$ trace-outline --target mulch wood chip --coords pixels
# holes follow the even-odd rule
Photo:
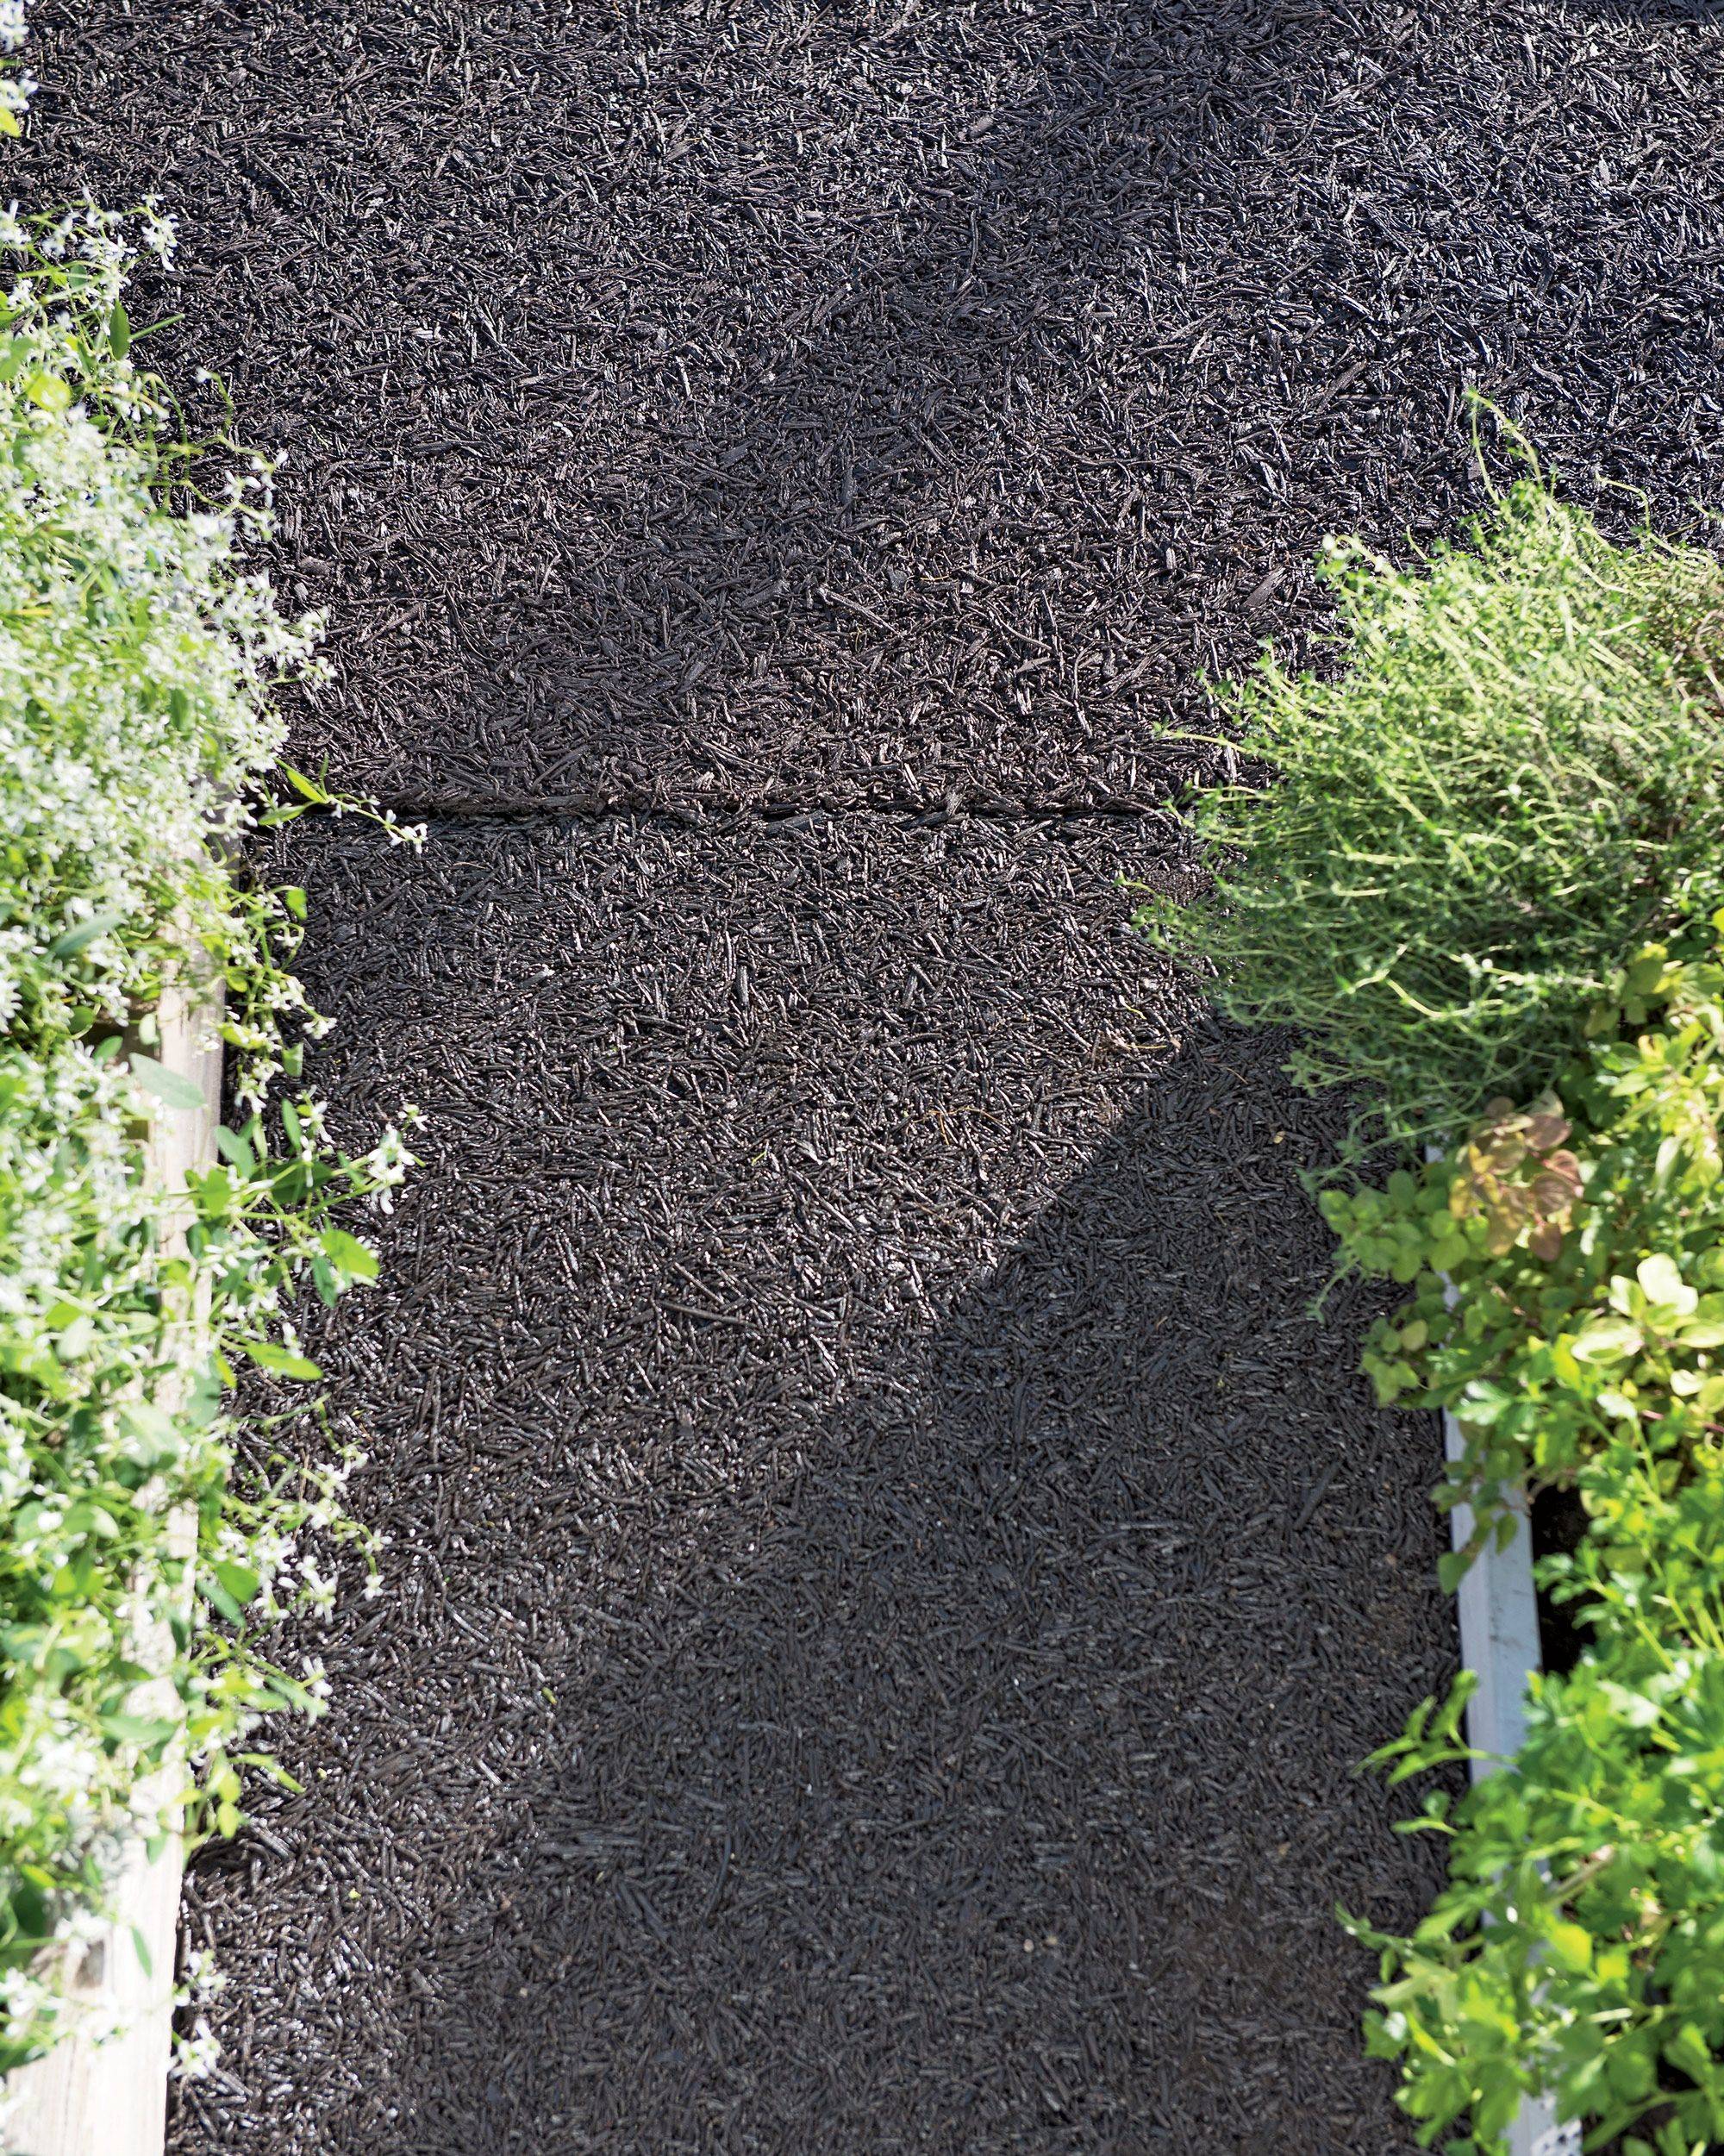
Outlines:
[[[163,194],[185,227],[172,353],[228,377],[247,436],[286,453],[279,562],[287,590],[329,606],[339,683],[303,721],[303,752],[401,799],[836,803],[1159,800],[1195,758],[1165,737],[1206,716],[1197,679],[1310,618],[1309,556],[1326,530],[1433,534],[1475,500],[1461,390],[1476,383],[1584,485],[1596,466],[1679,516],[1720,488],[1721,26],[1668,6],[1586,0],[86,0],[46,8],[30,190]]]
[[[416,861],[347,826],[292,845],[320,922],[309,985],[340,1022],[324,1075],[352,1135],[404,1095],[428,1112],[425,1164],[384,1230],[387,1289],[348,1304],[313,1344],[334,1378],[338,1426],[372,1452],[355,1504],[388,1530],[384,1594],[303,1643],[328,1659],[332,1714],[288,1751],[305,1797],[259,1796],[257,1832],[199,1866],[187,1918],[227,1965],[228,2075],[182,2101],[178,2149],[771,2153],[1245,2147],[1379,2151],[1397,2144],[1383,2078],[1356,2042],[1367,1961],[1332,1922],[1334,1901],[1404,1920],[1430,1886],[1429,1854],[1390,1833],[1397,1803],[1354,1764],[1452,1664],[1452,1623],[1434,1582],[1435,1431],[1374,1410],[1345,1362],[1361,1309],[1344,1295],[1327,1328],[1307,1308],[1326,1276],[1327,1234],[1296,1179],[1333,1134],[1277,1075],[1269,1047],[1217,1027],[1121,933],[1115,876],[1159,868],[1166,843],[1145,825],[1099,818],[1017,829],[853,816],[696,831],[652,821],[437,829]]]

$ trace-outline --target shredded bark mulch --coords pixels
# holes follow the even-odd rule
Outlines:
[[[1157,799],[1193,759],[1165,736],[1205,716],[1197,678],[1310,617],[1309,557],[1328,528],[1431,534],[1473,500],[1462,391],[1479,386],[1584,485],[1596,467],[1677,516],[1720,495],[1721,28],[1666,7],[1568,0],[983,0],[783,6],[756,0],[91,0],[41,58],[34,185],[120,200],[159,188],[185,224],[177,351],[229,377],[247,434],[287,453],[282,562],[289,588],[329,606],[340,683],[303,725],[303,750],[392,797],[916,803]]]
[[[1326,529],[1428,540],[1480,499],[1463,399],[1477,385],[1619,520],[1644,496],[1667,524],[1720,496],[1721,27],[1673,0],[97,0],[40,9],[26,197],[163,196],[185,234],[162,363],[228,377],[245,435],[285,453],[276,573],[330,614],[334,684],[295,716],[301,756],[442,822],[417,862],[350,826],[290,833],[283,870],[313,886],[309,977],[342,1022],[319,1077],[354,1139],[407,1097],[428,1110],[427,1162],[385,1232],[388,1276],[322,1340],[339,1423],[373,1451],[354,1502],[390,1535],[382,1599],[350,1602],[326,1637],[332,1715],[288,1747],[304,1797],[263,1796],[245,1840],[199,1863],[185,1921],[228,1966],[222,2072],[178,2098],[175,2156],[707,2156],[1205,2152],[1375,2156],[1410,2143],[1355,2034],[1370,1964],[1333,1926],[1332,1901],[1402,1922],[1427,1895],[1436,1853],[1388,1833],[1396,1803],[1353,1766],[1452,1665],[1452,1622],[1434,1584],[1435,1433],[1372,1411],[1352,1372],[1361,1305],[1310,1318],[1327,1243],[1296,1180],[1332,1126],[1131,943],[1115,875],[1184,872],[1170,796],[1207,756],[1201,676],[1321,621],[1308,562]]]
[[[188,1910],[229,1971],[228,2074],[183,2100],[178,2149],[646,2152],[1127,2151],[1160,2146],[1376,2152],[1402,2144],[1355,2026],[1370,1962],[1334,1926],[1333,1903],[1404,1922],[1432,1885],[1431,1856],[1389,1831],[1402,1804],[1355,1764],[1452,1665],[1452,1619],[1434,1583],[1436,1437],[1424,1422],[1377,1414],[1340,1360],[1359,1312],[1343,1297],[1332,1330],[1310,1316],[1327,1241],[1295,1177],[1332,1134],[1277,1076],[1271,1051],[1209,1022],[1121,932],[1114,880],[1165,857],[1160,833],[1112,818],[1017,830],[853,816],[698,832],[653,822],[439,828],[417,862],[347,832],[294,847],[321,923],[309,984],[340,1022],[325,1076],[353,1134],[403,1093],[428,1109],[427,1159],[385,1233],[386,1295],[349,1306],[319,1342],[341,1421],[375,1455],[355,1502],[390,1532],[383,1598],[347,1606],[327,1635],[332,1715],[290,1753],[303,1798],[261,1797],[258,1833],[199,1865]]]

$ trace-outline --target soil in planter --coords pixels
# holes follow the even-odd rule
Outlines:
[[[1549,1487],[1537,1494],[1529,1510],[1533,1564],[1550,1555],[1571,1555],[1580,1546],[1586,1533],[1586,1515],[1578,1492],[1571,1488]],[[1558,1601],[1542,1585],[1536,1590],[1543,1667],[1558,1674],[1571,1671],[1590,1640],[1583,1599]]]

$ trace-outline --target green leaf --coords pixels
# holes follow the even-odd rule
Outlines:
[[[1686,1285],[1675,1262],[1665,1253],[1656,1253],[1641,1261],[1636,1269],[1636,1278],[1650,1303],[1658,1305],[1693,1308],[1697,1297],[1696,1291]]]
[[[111,351],[116,359],[124,359],[128,354],[132,340],[131,326],[124,304],[116,301],[109,317],[109,340]]]
[[[63,415],[73,402],[72,387],[62,378],[39,367],[24,380],[23,387],[25,395],[41,409],[55,415]]]
[[[1439,1557],[1437,1568],[1440,1586],[1445,1593],[1453,1594],[1471,1565],[1468,1553],[1458,1551],[1443,1552]]]
[[[254,1599],[259,1591],[261,1584],[260,1574],[253,1567],[231,1560],[218,1560],[212,1567],[213,1573],[234,1603],[242,1609]]]
[[[143,1715],[123,1710],[115,1710],[99,1715],[100,1724],[104,1732],[119,1741],[147,1749],[154,1749],[167,1742],[174,1734],[178,1726],[176,1722],[163,1717]]]
[[[1571,1342],[1571,1353],[1582,1361],[1609,1361],[1623,1359],[1639,1353],[1644,1343],[1640,1328],[1625,1319],[1600,1319],[1584,1328]]]
[[[308,1359],[278,1344],[263,1340],[240,1340],[235,1343],[241,1351],[260,1367],[275,1374],[298,1380],[315,1381],[323,1376],[321,1368]]]
[[[340,1228],[331,1228],[322,1233],[321,1242],[324,1253],[341,1272],[355,1278],[372,1282],[378,1278],[379,1267],[378,1256],[369,1246]]]
[[[1669,2060],[1696,2082],[1703,2085],[1709,2080],[1715,2061],[1713,2053],[1699,2027],[1691,2021],[1683,2023],[1664,2046],[1665,2055]]]
[[[244,1133],[237,1133],[224,1126],[216,1129],[216,1140],[218,1150],[225,1159],[238,1169],[247,1180],[255,1179],[259,1173],[259,1164],[253,1148]]]
[[[170,1108],[183,1110],[197,1109],[205,1105],[205,1097],[200,1087],[181,1073],[170,1069],[157,1059],[135,1050],[129,1058],[130,1073],[151,1093]]]
[[[128,1438],[128,1454],[141,1466],[150,1471],[181,1450],[182,1434],[173,1418],[153,1403],[140,1401],[127,1403],[121,1410],[120,1422]]]
[[[122,912],[107,912],[96,915],[61,934],[47,947],[47,956],[58,959],[77,955],[98,939],[122,924],[127,917]]]

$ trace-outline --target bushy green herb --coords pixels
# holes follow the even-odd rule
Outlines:
[[[1657,1454],[1684,1458],[1724,1417],[1724,1191],[1719,1136],[1724,1099],[1724,965],[1704,947],[1688,957],[1659,945],[1642,949],[1590,1016],[1594,1036],[1527,1113],[1498,1101],[1461,1146],[1419,1171],[1398,1170],[1383,1190],[1326,1191],[1321,1202],[1351,1266],[1413,1285],[1412,1301],[1368,1334],[1364,1362],[1382,1401],[1445,1407],[1457,1415],[1468,1441],[1442,1495],[1475,1506],[1481,1534],[1501,1518],[1502,1491],[1567,1483],[1626,1428]]]
[[[1193,809],[1215,877],[1212,893],[1190,905],[1150,899],[1140,922],[1171,953],[1215,968],[1218,1003],[1238,1020],[1296,1028],[1296,1074],[1308,1084],[1362,1084],[1377,1130],[1402,1141],[1453,1136],[1491,1094],[1527,1095],[1546,1083],[1620,956],[1679,912],[1688,880],[1715,860],[1723,837],[1724,572],[1709,553],[1651,536],[1620,547],[1533,478],[1521,478],[1452,545],[1402,569],[1356,541],[1333,542],[1322,564],[1340,616],[1332,670],[1290,675],[1270,656],[1221,699],[1261,782],[1215,787]]]
[[[1446,2150],[1496,2152],[1523,2097],[1546,2092],[1564,2118],[1585,2121],[1589,2148],[1621,2143],[1626,2156],[1694,2156],[1724,2142],[1724,1652],[1626,1637],[1585,1658],[1571,1675],[1533,1680],[1524,1745],[1511,1764],[1474,1785],[1451,1814],[1441,1794],[1429,1798],[1418,1826],[1450,1837],[1449,1883],[1428,1915],[1403,1940],[1353,1927],[1383,1957],[1384,1978],[1366,2028],[1371,2052],[1402,2065],[1402,2101],[1426,2143],[1459,2126]],[[1468,1757],[1457,1733],[1461,1694],[1439,1713],[1427,1703],[1406,1735],[1378,1757],[1399,1778]]]
[[[1449,1884],[1428,1916],[1404,1937],[1352,1926],[1382,1956],[1369,2047],[1402,2069],[1401,2099],[1425,2144],[1496,2156],[1524,2099],[1547,2095],[1597,2150],[1690,2156],[1724,2145],[1724,959],[1718,891],[1724,573],[1710,554],[1645,536],[1624,547],[1526,478],[1452,546],[1403,572],[1352,542],[1327,556],[1341,619],[1334,678],[1290,677],[1270,659],[1227,699],[1264,783],[1220,787],[1196,804],[1215,885],[1195,907],[1152,900],[1140,918],[1168,949],[1215,964],[1220,1002],[1240,1020],[1296,1027],[1304,1081],[1363,1084],[1371,1103],[1355,1135],[1444,1141],[1442,1157],[1392,1172],[1383,1189],[1328,1187],[1321,1200],[1351,1268],[1403,1284],[1409,1300],[1370,1334],[1364,1359],[1382,1401],[1452,1410],[1465,1440],[1438,1500],[1472,1508],[1473,1540],[1442,1565],[1450,1585],[1528,1494],[1552,1485],[1578,1491],[1587,1527],[1577,1550],[1541,1560],[1540,1584],[1573,1605],[1589,1644],[1572,1673],[1533,1681],[1524,1746],[1454,1803],[1440,1790],[1409,1827],[1448,1838]],[[1471,1759],[1459,1731],[1473,1679],[1467,1676],[1376,1756],[1396,1779]]]
[[[232,1830],[248,1732],[268,1709],[316,1706],[319,1672],[277,1669],[258,1647],[259,1627],[286,1609],[328,1598],[305,1530],[340,1528],[341,1456],[238,1475],[221,1401],[240,1354],[284,1377],[314,1377],[286,1315],[302,1281],[330,1299],[376,1272],[372,1252],[330,1216],[344,1198],[386,1196],[407,1159],[395,1132],[357,1159],[330,1149],[316,1100],[290,1092],[264,1114],[270,1089],[299,1066],[296,1034],[319,1025],[284,966],[303,900],[247,887],[234,859],[281,738],[270,697],[278,680],[309,671],[315,622],[287,622],[242,550],[268,523],[268,468],[226,445],[184,443],[165,389],[136,365],[127,296],[132,245],[126,220],[85,209],[34,228],[0,221],[0,2071],[41,2049],[59,2024],[50,1947],[93,1923],[116,1837],[160,1832],[164,1815],[139,1791],[153,1766],[178,1759],[192,1785],[193,1830]],[[244,1126],[223,1135],[222,1162],[194,1179],[184,1252],[172,1255],[162,1197],[144,1185],[142,1131],[184,1088],[151,1056],[153,1011],[166,985],[187,977],[220,980]],[[166,1383],[184,1347],[184,1315],[207,1301],[215,1351],[184,1396]],[[166,1690],[140,1703],[140,1625],[170,1625],[177,1647]],[[194,493],[190,477],[225,446],[231,475],[219,500]],[[172,236],[161,219],[145,217],[141,237],[165,255]],[[196,1522],[191,1552],[170,1531],[175,1515]]]

